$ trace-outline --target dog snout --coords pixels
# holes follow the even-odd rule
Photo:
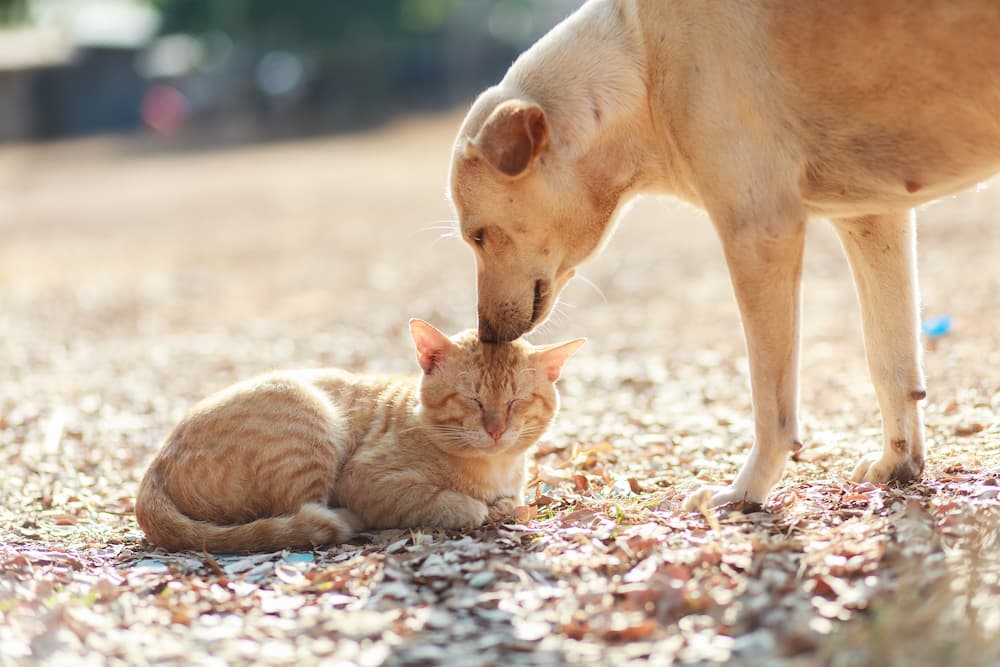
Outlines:
[[[480,316],[479,321],[479,337],[483,342],[494,343],[500,343],[513,341],[530,329],[530,322],[526,319],[520,322],[516,322],[507,320],[493,320]]]
[[[484,342],[498,343],[513,341],[531,329],[533,323],[528,314],[520,315],[514,304],[507,304],[493,313],[487,313],[481,308],[479,314],[479,338]]]
[[[547,304],[550,296],[551,281],[540,279],[534,282],[530,303],[507,302],[493,309],[479,307],[479,337],[485,342],[509,342],[528,332],[543,321],[547,313]]]

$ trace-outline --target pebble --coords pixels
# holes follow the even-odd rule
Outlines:
[[[496,581],[496,575],[491,571],[485,570],[472,576],[468,581],[469,586],[480,589],[484,588]]]

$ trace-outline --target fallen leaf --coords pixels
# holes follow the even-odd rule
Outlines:
[[[984,425],[977,422],[960,424],[955,427],[954,431],[955,435],[962,437],[967,437],[978,433],[984,430]]]
[[[514,508],[513,513],[515,520],[520,523],[526,523],[533,520],[537,517],[537,507],[530,505],[522,505]]]

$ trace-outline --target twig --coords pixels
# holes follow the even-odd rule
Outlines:
[[[225,571],[214,558],[214,557],[205,550],[202,551],[202,552],[206,562],[211,570],[216,574],[220,576],[227,576]]]

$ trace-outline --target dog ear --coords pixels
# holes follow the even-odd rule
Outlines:
[[[547,144],[548,138],[548,126],[544,111],[538,105],[520,100],[508,100],[495,108],[471,144],[495,169],[510,177],[515,177],[525,173]]]
[[[425,374],[430,374],[440,361],[446,352],[454,346],[453,342],[443,333],[425,321],[418,319],[411,319],[409,323],[412,337],[416,348],[418,362]]]

